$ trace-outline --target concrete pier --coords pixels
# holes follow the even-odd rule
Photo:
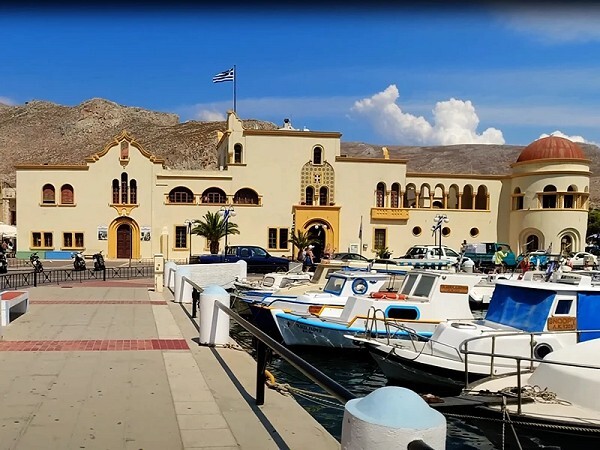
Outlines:
[[[125,449],[129,450],[210,449],[297,449],[302,448],[339,449],[340,444],[292,398],[267,389],[264,406],[256,407],[254,401],[256,364],[248,354],[235,348],[211,348],[198,345],[198,330],[190,315],[191,304],[174,303],[171,291],[155,292],[151,290],[155,280],[124,280],[31,288],[29,311],[4,328],[4,336],[0,344],[0,437],[0,449]]]

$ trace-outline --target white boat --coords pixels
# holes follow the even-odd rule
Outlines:
[[[532,281],[533,273],[522,280],[498,280],[485,318],[480,320],[464,321],[449,320],[440,324],[428,341],[419,340],[375,339],[368,336],[361,341],[367,348],[388,379],[406,381],[457,391],[465,386],[466,375],[471,380],[515,371],[515,359],[477,355],[465,357],[462,352],[466,350],[531,358],[535,361],[558,349],[600,336],[595,330],[600,330],[600,287],[592,286],[590,278],[576,274],[563,273],[551,282]]]
[[[514,374],[481,380],[471,385],[457,398],[446,399],[438,405],[440,411],[473,423],[479,427],[490,441],[500,448],[520,448],[587,449],[600,448],[600,342],[599,338],[564,347],[547,355],[534,370],[522,370]],[[519,367],[529,367],[529,361],[523,359]]]
[[[398,294],[355,295],[349,297],[344,306],[326,306],[317,311],[303,314],[272,310],[278,328],[286,344],[343,348],[359,348],[350,340],[343,336],[348,335],[367,333],[372,336],[392,334],[393,336],[406,338],[408,334],[407,327],[422,337],[429,337],[440,322],[449,318],[473,319],[473,315],[469,306],[469,292],[485,275],[438,271],[412,270],[407,274]]]
[[[263,331],[278,339],[281,338],[271,311],[285,311],[291,314],[301,314],[305,315],[320,310],[325,306],[332,306],[343,307],[350,296],[355,295],[367,295],[380,292],[384,295],[396,295],[398,286],[394,286],[394,277],[387,274],[373,271],[369,272],[361,270],[343,270],[330,273],[323,289],[309,290],[300,295],[288,295],[280,291],[249,304],[250,309],[254,323]]]

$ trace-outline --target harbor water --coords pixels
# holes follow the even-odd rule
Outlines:
[[[387,384],[387,380],[369,354],[365,350],[349,351],[341,351],[319,348],[293,348],[294,352],[318,369],[342,385],[358,397],[362,397]],[[267,367],[274,376],[277,383],[290,385],[295,398],[317,421],[339,440],[341,436],[341,430],[344,407],[338,402],[325,395],[325,391],[313,383],[284,360],[274,355]],[[453,450],[464,449],[475,449],[490,450],[495,448],[482,434],[477,428],[457,419],[448,418],[447,449]],[[252,336],[232,321],[232,335],[239,344],[252,353]],[[421,393],[426,393],[408,385],[401,385]]]

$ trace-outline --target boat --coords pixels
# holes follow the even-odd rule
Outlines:
[[[549,354],[531,371],[530,366],[531,358],[515,358],[520,369],[516,373],[483,379],[472,384],[458,397],[445,399],[441,402],[432,405],[444,414],[464,420],[479,427],[490,441],[499,448],[514,449],[546,448],[559,449],[585,449],[600,448],[600,365],[600,340],[594,339],[564,347]]]
[[[467,381],[512,372],[516,369],[514,359],[478,355],[466,358],[462,351],[490,352],[532,358],[534,365],[548,354],[558,349],[600,336],[595,330],[600,329],[600,287],[593,286],[589,277],[571,273],[558,274],[551,282],[534,281],[535,273],[526,274],[523,280],[497,280],[488,311],[483,319],[466,321],[462,320],[442,321],[428,340],[416,339],[404,340],[366,336],[360,339],[360,344],[365,345],[388,379],[398,381],[408,381],[448,392],[459,392]]]
[[[407,338],[412,330],[419,338],[430,337],[438,324],[448,318],[474,319],[469,304],[469,292],[486,275],[414,269],[407,273],[397,295],[351,295],[343,306],[323,306],[319,311],[313,310],[306,313],[296,313],[272,310],[278,328],[286,345],[320,346],[353,349],[360,348],[344,335],[368,334],[370,336],[387,336]]]
[[[282,338],[276,325],[272,311],[285,311],[291,314],[309,314],[320,310],[326,306],[342,307],[351,295],[370,295],[395,296],[398,288],[395,284],[395,276],[374,271],[356,270],[340,270],[329,274],[325,286],[321,289],[308,290],[300,295],[290,295],[283,290],[248,304],[254,323],[262,330],[276,339],[281,340]]]

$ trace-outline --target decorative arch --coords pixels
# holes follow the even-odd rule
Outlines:
[[[545,248],[545,243],[544,234],[540,230],[533,228],[528,228],[521,231],[519,239],[519,253],[526,253],[537,250]]]
[[[321,186],[319,190],[319,205],[325,206],[328,205],[328,196],[329,198],[328,188],[325,186]]]
[[[71,184],[65,184],[61,186],[61,194],[60,203],[63,204],[74,204],[74,190]]]
[[[116,204],[120,203],[120,184],[119,180],[115,178],[112,182],[112,204]]]
[[[307,186],[305,190],[305,199],[306,199],[305,203],[308,205],[313,205],[314,201],[314,188],[311,186]]]
[[[392,184],[390,194],[390,207],[393,208],[399,208],[400,206],[400,184],[396,182]]]
[[[406,190],[403,197],[403,203],[405,208],[415,208],[417,203],[416,185],[412,183],[411,183],[406,186]]]
[[[243,161],[243,148],[242,144],[238,143],[237,142],[234,146],[234,153],[233,162],[236,164],[241,164]]]
[[[319,145],[318,145],[313,148],[313,156],[312,161],[314,165],[319,165],[323,164],[323,148]]]
[[[188,188],[183,186],[178,186],[174,188],[169,192],[168,199],[169,203],[194,203],[194,195],[192,191]],[[204,200],[204,193],[203,198]]]
[[[460,200],[459,188],[456,184],[452,184],[449,188],[447,202],[447,209],[459,209],[459,198]]]
[[[221,188],[217,187],[211,187],[202,192],[202,203],[213,204],[223,204],[227,203],[227,197],[225,192]],[[193,195],[192,193],[191,202],[192,204],[194,201]]]
[[[488,198],[489,198],[487,186],[483,185],[479,185],[475,199],[475,210],[489,210],[488,202]]]
[[[577,192],[578,191],[577,186],[573,185],[570,185],[567,189],[567,194],[564,195],[563,203],[563,207],[566,209],[572,209],[576,208],[576,195],[572,194]],[[571,192],[571,194],[568,193]]]
[[[382,182],[378,182],[376,188],[376,207],[385,207],[386,191],[386,187],[385,183]]]
[[[45,204],[55,204],[56,202],[55,193],[55,189],[53,185],[51,184],[45,184],[42,189],[42,203]]]
[[[469,210],[473,209],[473,204],[474,196],[473,187],[469,184],[468,184],[464,186],[461,198],[461,209],[465,210]]]
[[[524,209],[524,195],[519,187],[514,188],[513,197],[513,210],[520,210]]]
[[[583,241],[579,231],[574,228],[566,228],[559,233],[560,250],[561,254],[578,251],[581,249],[581,245]]]
[[[233,201],[234,204],[248,204],[259,205],[259,197],[256,191],[250,188],[241,188],[234,194]]]
[[[431,208],[431,189],[429,185],[430,184],[425,183],[421,185],[419,197],[419,208]]]
[[[332,205],[335,201],[334,195],[335,191],[335,172],[332,166],[327,162],[323,162],[319,165],[313,163],[313,161],[306,162],[301,170],[301,178],[300,189],[301,197],[300,202],[309,205],[313,204],[315,193],[318,193],[321,187],[324,186],[328,188],[328,203]],[[312,192],[313,198],[310,202],[306,197],[309,185],[313,189]]]
[[[543,190],[542,201],[542,209],[550,209],[557,208],[557,188],[553,185],[546,185]]]
[[[314,244],[313,252],[318,262],[319,261],[328,244],[332,251],[335,246],[335,231],[330,221],[322,218],[309,218],[302,226],[302,231],[306,232],[310,241]]]
[[[433,208],[444,209],[446,208],[445,199],[445,188],[443,184],[437,184],[434,189],[433,194]]]
[[[120,225],[128,225],[131,230],[131,259],[137,259],[141,258],[140,243],[140,228],[136,221],[128,217],[118,217],[109,224],[108,231],[108,258],[113,259],[117,258],[117,230]]]

